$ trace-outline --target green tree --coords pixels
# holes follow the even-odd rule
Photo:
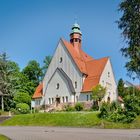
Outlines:
[[[16,78],[14,77],[15,71],[16,73],[19,69],[18,65],[16,63],[12,62],[9,59],[8,61],[7,54],[5,53],[1,54],[0,55],[0,84],[1,100],[1,104],[2,110],[9,110],[12,105],[13,105],[12,102],[13,96],[16,90],[15,88],[15,84]]]
[[[23,72],[23,74],[27,76],[30,81],[34,83],[35,87],[38,85],[41,79],[42,75],[42,68],[41,70],[40,65],[37,61],[33,60],[30,60],[32,61],[29,61],[28,65],[24,68],[22,72]]]
[[[31,96],[32,96],[35,90],[36,86],[33,82],[34,81],[30,81],[28,77],[24,74],[20,72],[19,73],[18,72],[16,76],[18,77],[16,81],[16,88],[17,92],[23,92],[27,93]]]
[[[96,105],[97,104],[99,107],[99,111],[100,109],[100,103],[106,92],[106,88],[102,87],[99,83],[97,86],[92,89],[92,97]]]
[[[46,56],[43,62],[44,64],[42,68],[43,74],[43,79],[44,77],[46,72],[52,59],[52,56]]]
[[[123,13],[122,17],[119,19],[118,23],[118,27],[122,30],[122,34],[126,42],[126,46],[121,49],[123,56],[126,56],[124,57],[128,58],[127,62],[125,66],[128,72],[129,76],[140,79],[140,0],[125,0],[121,2],[119,6],[119,10]]]
[[[28,93],[21,92],[17,92],[14,97],[14,100],[16,104],[21,103],[25,103],[29,105],[31,104],[31,98]]]
[[[125,109],[129,112],[135,112],[138,116],[140,113],[140,97],[138,97],[132,94],[127,95],[124,99],[125,103]]]
[[[124,87],[124,83],[122,79],[121,78],[118,82],[117,91],[118,89],[118,95],[122,97],[124,97],[124,92],[125,88]]]

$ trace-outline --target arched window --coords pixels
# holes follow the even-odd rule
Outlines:
[[[109,98],[108,96],[107,101],[110,102],[110,97]]]
[[[57,89],[59,89],[59,85],[60,87],[59,83],[57,83],[56,88]]]
[[[65,102],[65,98],[63,96],[62,98],[63,104]]]
[[[61,56],[59,61],[61,64],[63,60]]]
[[[78,40],[79,39],[75,38],[75,42],[78,42]]]
[[[108,72],[108,77],[110,77],[110,72]]]
[[[68,102],[68,96],[66,96],[66,102]]]
[[[77,88],[77,82],[75,80],[75,88]]]

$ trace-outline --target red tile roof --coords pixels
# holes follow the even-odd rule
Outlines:
[[[93,58],[84,52],[79,47],[79,50],[77,51],[72,44],[63,39],[61,39],[64,45],[67,49],[74,61],[77,66],[82,73],[85,74],[86,77],[83,84],[82,91],[80,92],[88,92],[92,90],[92,88],[99,84],[100,78],[101,75],[108,60],[108,57],[102,58],[97,60]],[[38,98],[42,97],[42,92],[43,84],[40,84],[37,88],[33,96],[33,98]]]
[[[43,83],[42,83],[38,85],[32,98],[34,99],[37,98],[41,98],[43,95],[42,90],[43,92]]]
[[[87,92],[92,90],[92,88],[98,84],[99,84],[100,77],[108,60],[108,57],[103,58],[99,59],[98,60],[93,58],[84,52],[79,47],[79,54],[76,50],[75,52],[75,49],[72,44],[63,39],[62,40],[62,41],[72,57],[79,69],[83,74],[86,74],[86,77],[84,81],[83,87],[81,92]]]

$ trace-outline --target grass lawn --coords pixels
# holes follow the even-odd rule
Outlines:
[[[105,128],[140,128],[140,117],[137,118],[134,122],[130,124],[116,123],[110,122],[103,120],[99,119],[97,115],[98,115],[98,113],[90,112],[91,113],[84,112],[86,113],[82,112],[75,113],[69,112],[63,112],[59,113],[43,113],[31,114],[21,115],[17,115],[13,117],[12,118],[5,121],[1,124],[0,125],[5,126],[60,126],[77,127],[88,127]]]
[[[0,134],[0,140],[11,140],[9,138],[5,136]]]

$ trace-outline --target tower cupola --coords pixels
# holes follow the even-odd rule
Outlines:
[[[72,26],[72,30],[70,34],[70,41],[74,48],[79,50],[81,47],[81,38],[82,34],[80,30],[80,26],[76,23]]]

